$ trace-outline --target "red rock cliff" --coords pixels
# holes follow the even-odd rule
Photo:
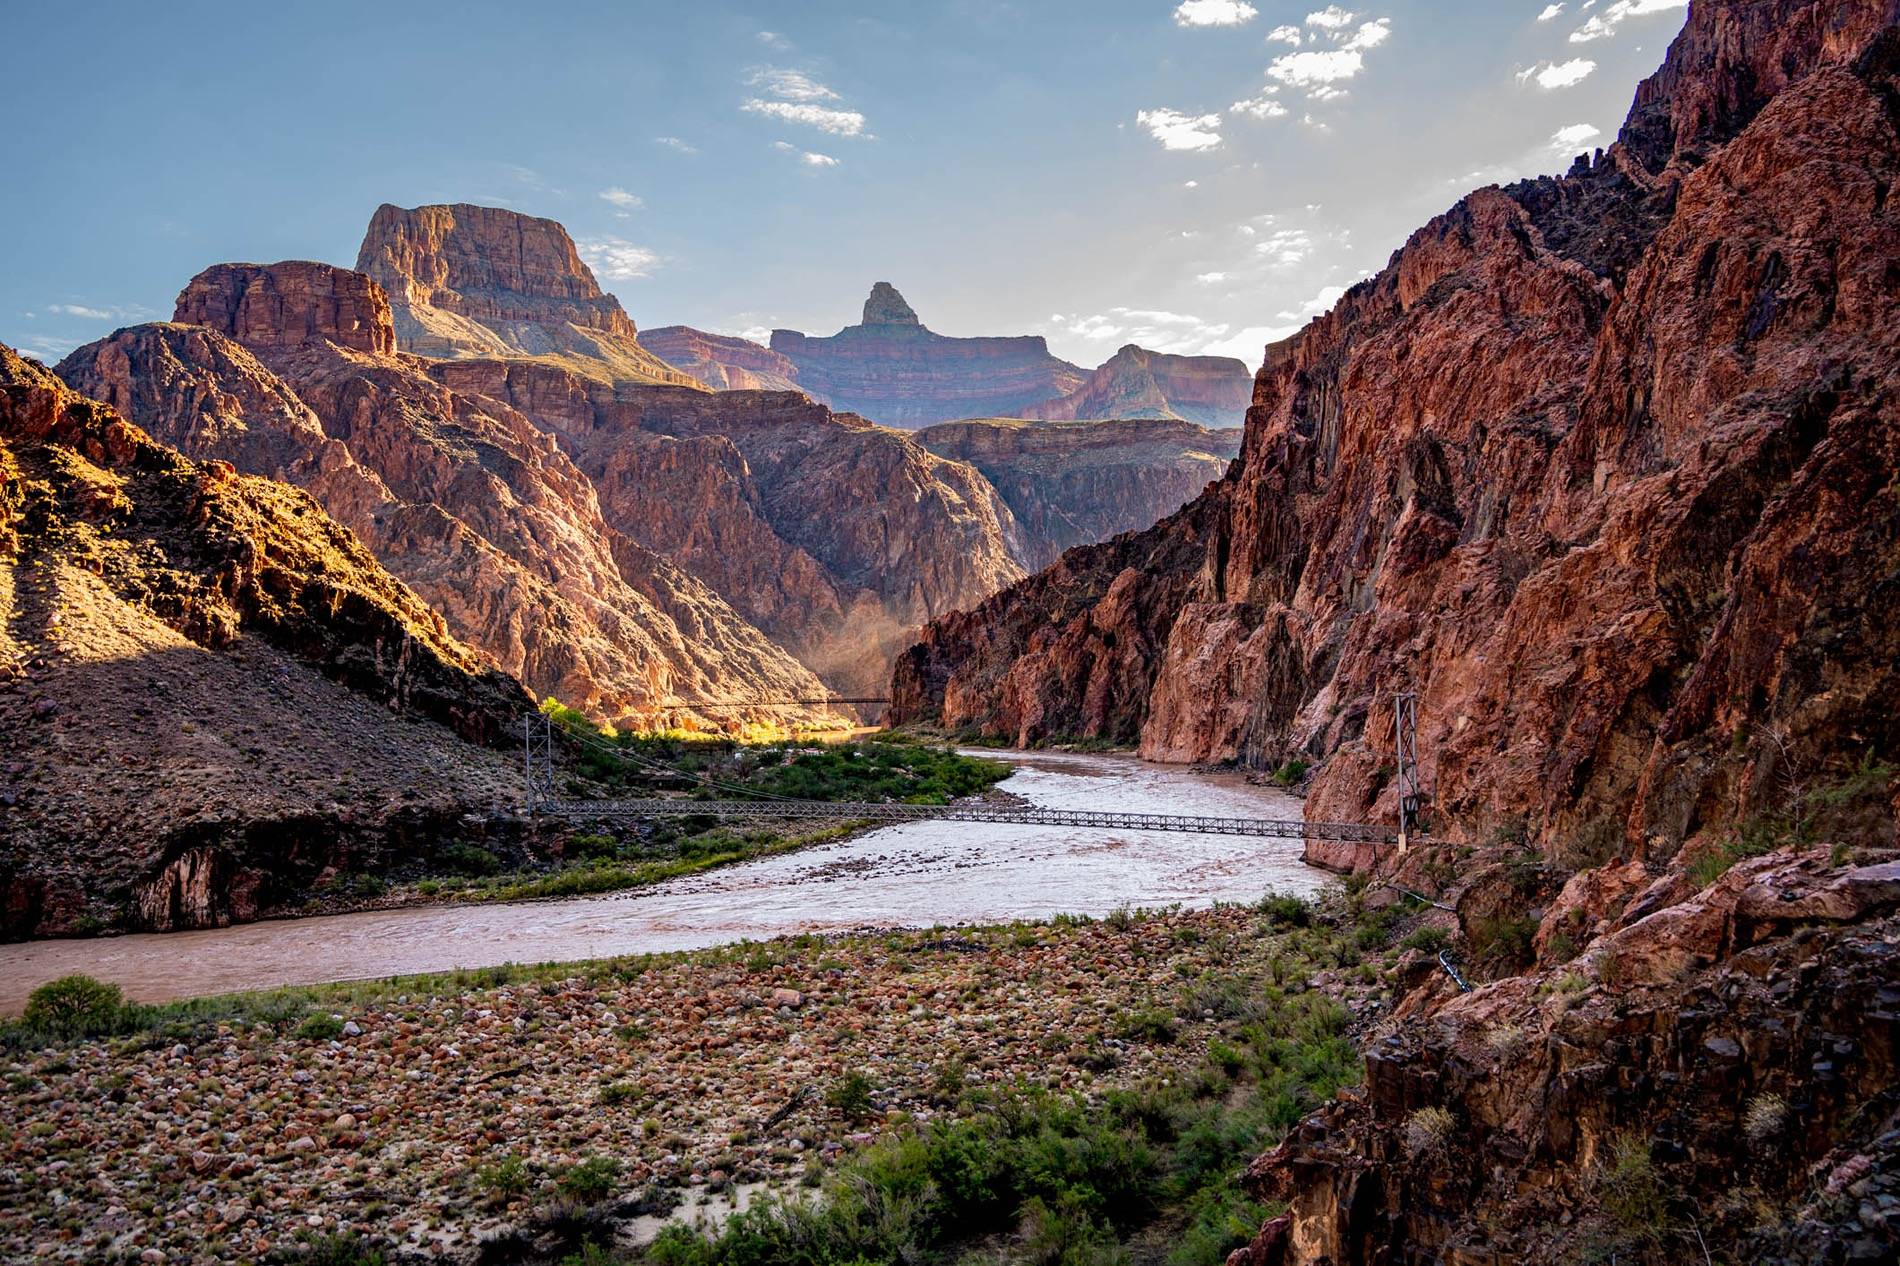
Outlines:
[[[1123,347],[1070,394],[1028,407],[1021,416],[1055,420],[1147,418],[1178,418],[1210,427],[1229,427],[1241,424],[1252,397],[1252,378],[1243,362],[1228,357],[1175,355],[1150,351],[1131,344]]]
[[[1425,774],[1446,827],[1468,830],[1522,815],[1537,838],[1606,833],[1663,855],[1707,827],[1763,808],[1775,795],[1767,726],[1809,767],[1900,747],[1900,636],[1883,613],[1900,578],[1900,495],[1896,495],[1900,224],[1887,191],[1900,174],[1892,0],[1699,2],[1661,72],[1642,87],[1617,144],[1563,176],[1478,191],[1413,235],[1386,267],[1295,337],[1268,350],[1236,469],[1204,497],[1144,533],[1081,551],[976,609],[937,622],[898,665],[899,711],[1023,739],[1063,731],[1137,741],[1149,758],[1271,765],[1300,754],[1324,760],[1307,812],[1322,819],[1392,818],[1389,691],[1416,688]]]
[[[615,381],[692,383],[639,345],[634,324],[615,297],[603,292],[564,227],[554,221],[499,208],[460,204],[399,208],[385,203],[375,211],[358,255],[357,271],[375,280],[390,295],[397,343],[404,350],[431,357],[520,356],[552,359],[576,371]]]
[[[734,336],[713,334],[684,326],[669,326],[642,331],[639,343],[669,364],[708,386],[718,390],[800,390],[796,366],[787,358],[762,345]]]

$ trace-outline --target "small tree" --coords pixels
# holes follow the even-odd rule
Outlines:
[[[39,987],[30,994],[22,1019],[28,1027],[61,1037],[95,1036],[113,1031],[123,1016],[124,1002],[121,988],[82,974],[75,974],[60,978]]]

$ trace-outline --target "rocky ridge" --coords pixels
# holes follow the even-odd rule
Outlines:
[[[615,297],[602,291],[563,225],[499,208],[462,204],[399,208],[386,203],[375,211],[358,254],[356,272],[380,284],[392,307],[395,339],[404,350],[431,358],[526,357],[550,361],[611,382],[648,382],[693,385],[694,381],[641,346],[634,323]]]
[[[1174,511],[1222,475],[1241,445],[1239,429],[1214,430],[1179,420],[1136,418],[1085,422],[1039,422],[1016,419],[976,419],[940,424],[916,432],[917,441],[935,454],[974,465],[1007,501],[1022,532],[1024,561],[1031,570],[1047,566],[1068,549],[1146,527]]]
[[[1642,87],[1618,143],[1564,175],[1479,191],[1413,235],[1384,270],[1265,358],[1238,463],[1214,489],[1148,531],[1082,550],[981,606],[935,623],[898,665],[899,711],[1026,741],[1051,733],[1102,735],[1167,761],[1323,759],[1307,811],[1328,820],[1392,819],[1390,691],[1418,691],[1421,753],[1442,829],[1478,832],[1522,820],[1534,841],[1588,838],[1656,857],[1777,806],[1786,778],[1896,750],[1900,649],[1878,610],[1900,571],[1900,512],[1895,512],[1897,224],[1885,190],[1899,172],[1893,4],[1740,1],[1697,6],[1661,72]]]
[[[236,473],[227,462],[192,462],[3,346],[0,350],[0,727],[26,741],[11,746],[0,789],[0,935],[12,938],[115,924],[164,929],[245,919],[339,870],[430,847],[472,810],[493,811],[518,801],[514,759],[504,748],[532,699],[449,632],[443,620],[300,490]]]
[[[1156,352],[1132,344],[1122,347],[1069,394],[1028,407],[1022,417],[1056,420],[1152,418],[1176,418],[1212,428],[1236,427],[1243,419],[1252,399],[1252,377],[1244,363],[1231,357],[1178,355]]]
[[[219,265],[201,274],[180,294],[175,324],[134,327],[72,354],[58,371],[76,386],[131,408],[136,421],[198,456],[223,459],[304,486],[447,618],[450,629],[535,690],[611,719],[697,719],[666,706],[667,699],[812,697],[823,692],[818,680],[697,579],[608,526],[589,480],[536,424],[502,402],[452,390],[429,375],[427,361],[389,350],[393,321],[374,281],[327,265],[291,263],[271,266]],[[298,307],[285,296],[359,293],[381,329],[351,342],[330,338],[328,301]],[[715,726],[736,719],[723,712],[696,721]]]
[[[740,337],[714,334],[684,326],[669,326],[645,330],[638,336],[641,344],[668,364],[715,390],[799,391],[796,366],[790,360],[764,346]]]
[[[796,365],[799,388],[835,407],[893,426],[910,427],[974,416],[1013,416],[1032,405],[1071,393],[1084,382],[1085,370],[1051,355],[1042,336],[960,338],[940,335],[923,326],[912,309],[889,283],[879,282],[866,302],[863,322],[825,338],[785,329],[773,330],[769,349]]]

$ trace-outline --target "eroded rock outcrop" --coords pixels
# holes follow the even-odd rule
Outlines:
[[[644,330],[639,337],[641,345],[700,383],[718,390],[748,390],[799,391],[796,366],[788,359],[765,346],[737,336],[714,334],[684,326],[670,326]]]
[[[1238,427],[1252,401],[1252,376],[1243,362],[1230,357],[1177,355],[1157,352],[1127,344],[1068,395],[1028,407],[1023,417],[1053,420],[1155,418],[1177,418],[1212,428]]]
[[[555,362],[575,371],[613,381],[690,384],[694,381],[639,345],[635,324],[615,297],[602,291],[563,225],[501,208],[461,204],[399,208],[385,203],[376,210],[359,251],[356,271],[380,284],[392,305],[395,337],[401,349],[430,357],[531,357]]]
[[[224,461],[194,462],[0,346],[0,727],[13,737],[0,781],[0,935],[18,937],[113,923],[164,929],[248,918],[339,868],[367,867],[439,844],[468,811],[505,813],[520,795],[511,739],[532,699],[451,633],[443,620],[304,493],[273,480],[240,476]]]
[[[974,467],[936,456],[907,435],[832,411],[797,393],[691,392],[659,387],[607,387],[545,367],[504,362],[438,362],[431,372],[457,390],[508,403],[553,432],[597,490],[603,513],[616,529],[704,581],[834,687],[852,695],[877,694],[888,680],[891,657],[933,616],[973,602],[1022,576],[1023,542],[1008,504]]]
[[[898,665],[901,712],[1026,740],[1061,731],[1139,742],[1144,755],[1171,761],[1324,759],[1307,810],[1319,819],[1392,819],[1389,691],[1419,691],[1420,748],[1443,828],[1473,831],[1522,816],[1534,840],[1607,835],[1651,856],[1776,802],[1781,774],[1900,748],[1900,641],[1883,611],[1900,575],[1900,499],[1896,495],[1900,224],[1887,191],[1900,172],[1892,0],[1699,3],[1660,73],[1643,86],[1617,144],[1562,176],[1480,191],[1414,234],[1386,268],[1265,359],[1236,468],[1204,497],[1148,531],[1079,552],[976,609],[937,622]]]
[[[322,265],[295,264],[280,278],[276,266],[217,266],[197,276],[179,297],[178,315],[199,323],[135,327],[74,353],[59,369],[75,385],[132,407],[135,419],[200,456],[222,458],[305,487],[446,617],[449,627],[536,691],[611,719],[714,724],[769,716],[725,712],[707,717],[671,708],[670,699],[809,698],[823,692],[818,680],[704,584],[612,528],[603,517],[592,484],[542,428],[506,403],[451,389],[428,375],[427,361],[386,350],[391,320],[364,349],[337,342],[320,322],[296,322],[288,335],[241,319],[262,308],[254,295],[303,288],[377,291],[367,279],[302,280]],[[570,382],[592,381],[548,365],[546,371]]]
[[[923,326],[912,309],[889,283],[879,282],[865,304],[863,323],[828,337],[815,337],[791,330],[773,330],[770,347],[796,365],[799,388],[835,407],[893,426],[915,427],[958,418],[1016,415],[1029,406],[1069,394],[1083,383],[1085,371],[1050,354],[1042,336],[960,338],[940,335]]]
[[[1240,447],[1240,429],[1214,430],[1179,420],[1123,419],[1094,422],[1032,422],[1016,419],[975,419],[924,428],[916,439],[932,452],[974,465],[1004,497],[1022,530],[1024,561],[1031,570],[1049,565],[1067,549],[1146,527],[1178,509],[1222,475]]]

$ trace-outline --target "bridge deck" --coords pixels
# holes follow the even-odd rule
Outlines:
[[[1377,825],[1183,815],[1122,813],[971,803],[936,806],[893,803],[660,799],[542,800],[536,811],[563,817],[587,820],[632,820],[689,815],[860,819],[891,822],[946,821],[1026,824],[1360,842],[1390,842],[1398,838],[1394,829]]]

